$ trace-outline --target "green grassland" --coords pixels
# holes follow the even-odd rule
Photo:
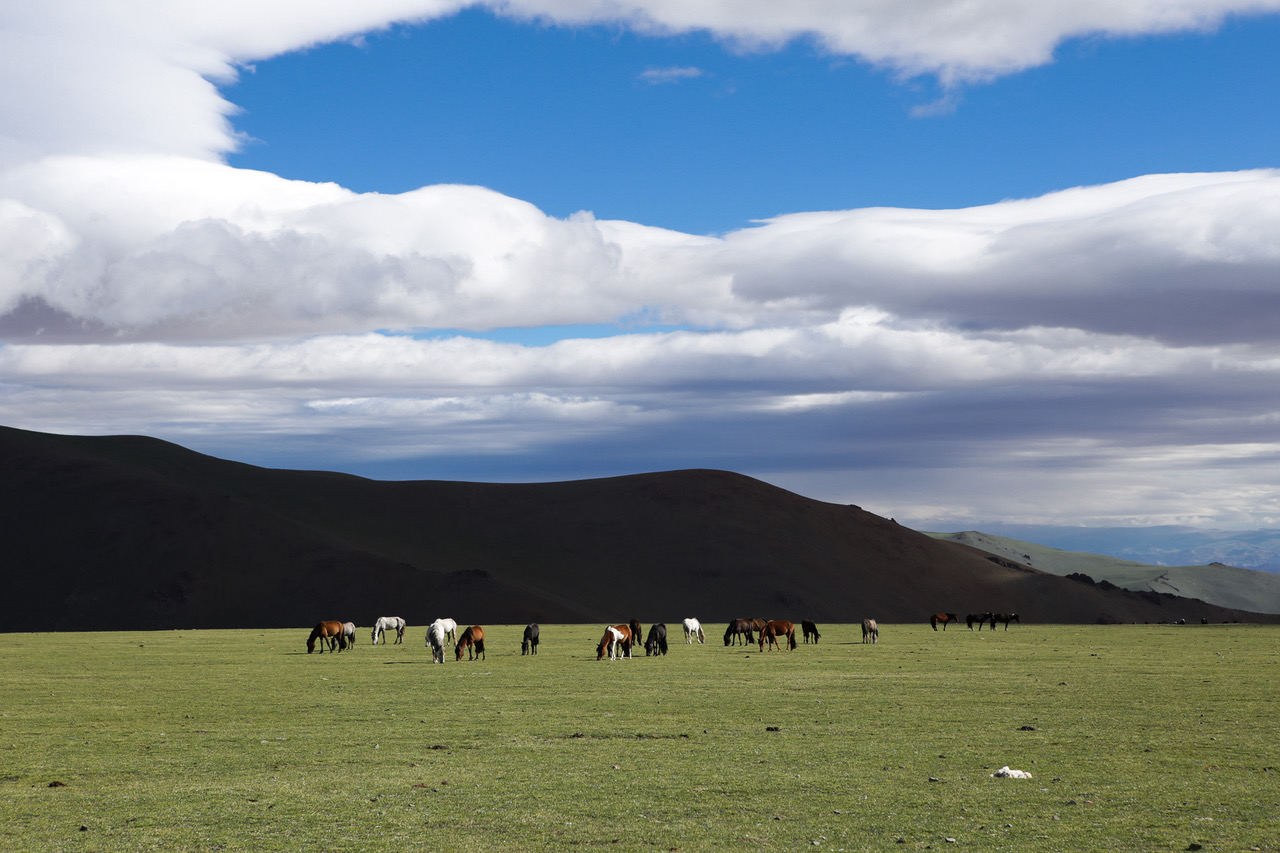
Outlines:
[[[596,662],[600,625],[543,625],[540,656],[519,655],[520,626],[488,626],[488,660],[431,665],[422,626],[410,627],[404,645],[371,647],[364,627],[356,649],[340,654],[305,654],[306,629],[0,635],[0,849],[15,851],[220,850],[343,851],[710,850],[1280,850],[1280,628],[1272,626],[1012,626],[1008,632],[933,631],[926,625],[886,625],[877,646],[862,645],[858,626],[824,626],[821,644],[781,653],[723,646],[718,625],[706,645],[685,645],[678,637],[665,658]],[[1004,764],[1032,772],[1031,780],[991,778]]]

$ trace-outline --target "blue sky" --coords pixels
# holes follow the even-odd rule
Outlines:
[[[692,467],[733,469],[815,498],[853,504],[919,527],[961,529],[990,523],[1261,528],[1280,524],[1280,0],[1169,0],[1107,5],[1058,0],[903,0],[897,3],[621,0],[275,0],[123,0],[108,5],[52,0],[0,8],[0,218],[0,424],[64,434],[144,433],[251,464],[336,470],[390,479],[556,480]]]
[[[435,183],[479,184],[533,203],[555,217],[591,209],[599,218],[622,219],[697,233],[721,233],[782,213],[867,207],[962,208],[1157,172],[1236,170],[1272,166],[1280,137],[1280,21],[1274,18],[1234,19],[1211,33],[1070,40],[1059,47],[1052,64],[947,92],[929,75],[907,79],[854,58],[833,56],[809,38],[775,51],[734,51],[704,32],[665,39],[609,27],[536,26],[473,9],[425,26],[404,26],[259,62],[225,93],[243,112],[232,120],[252,140],[229,163],[310,181],[334,181],[357,191],[396,193]],[[918,117],[943,101],[954,105]]]

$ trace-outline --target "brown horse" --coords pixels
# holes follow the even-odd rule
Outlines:
[[[607,653],[611,661],[622,657],[631,658],[633,635],[630,626],[625,624],[606,626],[604,634],[597,648],[597,660],[603,660]]]
[[[869,642],[875,645],[878,641],[878,626],[876,620],[872,619],[865,619],[862,623],[862,636],[864,644]]]
[[[760,651],[765,651],[767,641],[770,647],[777,646],[781,651],[782,647],[778,638],[785,636],[789,642],[789,650],[797,649],[797,643],[795,639],[795,627],[791,622],[783,620],[768,621],[760,633],[759,643]]]
[[[320,621],[313,629],[307,641],[308,654],[315,652],[317,638],[321,641],[320,650],[322,654],[326,644],[329,644],[332,651],[332,643],[336,641],[340,650],[346,650],[346,641],[344,637],[344,627],[342,622],[336,621]]]
[[[464,630],[458,640],[455,648],[456,662],[461,660],[464,648],[468,651],[468,660],[485,658],[484,632],[481,626],[471,626]]]
[[[940,623],[943,627],[944,632],[947,624],[951,622],[958,622],[958,616],[954,613],[936,613],[931,616],[930,620],[933,630],[937,631],[937,627]]]
[[[736,643],[741,639],[743,643],[754,643],[755,639],[751,620],[743,619],[736,619],[728,624],[724,637],[724,645],[728,646],[732,643]]]

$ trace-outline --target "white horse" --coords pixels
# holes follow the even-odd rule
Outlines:
[[[455,620],[448,618],[442,618],[435,621],[442,625],[444,631],[450,642],[456,645],[457,639],[457,624]]]
[[[356,627],[353,622],[343,622],[343,636],[348,647],[354,647],[355,643],[355,635]]]
[[[406,622],[403,618],[396,616],[385,616],[379,618],[375,624],[372,635],[372,644],[377,645],[380,638],[385,639],[385,632],[392,629],[396,630],[396,638],[395,643],[399,644],[403,642],[403,637],[406,626]]]
[[[705,635],[699,621],[695,618],[687,618],[683,620],[683,627],[686,640],[686,644],[691,644],[695,637],[700,644],[705,642]]]
[[[444,664],[444,650],[447,633],[443,620],[436,619],[427,629],[426,644],[432,651],[432,662]]]

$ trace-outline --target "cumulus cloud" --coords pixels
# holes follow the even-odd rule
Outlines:
[[[438,186],[387,196],[231,168],[219,159],[238,144],[216,84],[232,79],[243,63],[404,21],[427,20],[473,5],[554,23],[618,22],[649,32],[706,31],[744,48],[765,49],[799,37],[905,74],[933,73],[950,85],[1046,63],[1061,40],[1085,34],[1129,35],[1211,27],[1224,17],[1280,7],[1264,2],[1016,3],[1000,0],[844,4],[635,0],[509,0],[485,4],[423,0],[184,3],[138,0],[96,5],[49,0],[3,9],[0,18],[0,378],[0,423],[64,432],[147,432],[253,462],[338,467],[379,475],[509,479],[599,475],[692,465],[734,468],[809,493],[858,502],[886,514],[1043,521],[1048,514],[1171,521],[1280,515],[1260,461],[1273,459],[1280,352],[1273,339],[1280,312],[1280,171],[1152,176],[960,210],[871,209],[789,214],[716,238],[579,215],[560,219],[484,187]],[[638,332],[529,348],[441,331],[633,323]],[[654,81],[691,71],[655,68]],[[645,322],[686,330],[645,332]]]
[[[48,334],[50,313],[64,318],[66,326],[103,339],[237,339],[389,329],[467,329],[616,322],[644,315],[668,324],[727,329],[827,322],[849,309],[879,309],[900,319],[993,331],[1052,325],[1180,343],[1270,339],[1280,314],[1274,274],[1280,251],[1280,171],[1153,176],[963,210],[866,209],[784,216],[719,238],[698,237],[580,214],[564,219],[549,217],[531,205],[479,187],[436,186],[398,195],[363,194],[187,158],[48,158],[0,176],[0,220],[7,250],[0,257],[0,312],[13,312],[3,328],[10,339]]]

